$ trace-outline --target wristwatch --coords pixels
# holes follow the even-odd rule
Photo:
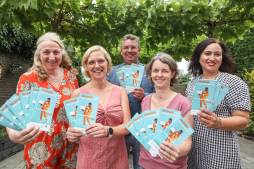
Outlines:
[[[108,130],[109,136],[106,138],[112,138],[113,134],[113,130],[109,125]]]

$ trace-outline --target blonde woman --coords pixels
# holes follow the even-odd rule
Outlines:
[[[72,91],[78,88],[78,82],[76,76],[79,72],[71,65],[70,59],[65,50],[62,42],[57,34],[49,32],[40,37],[37,42],[37,48],[34,55],[34,63],[30,70],[22,75],[19,80],[17,87],[17,92],[21,92],[29,90],[33,87],[41,87],[53,90],[60,93],[54,110],[49,132],[39,131],[39,127],[31,126],[21,131],[17,131],[7,128],[10,139],[14,142],[25,145],[24,150],[24,156],[23,158],[27,168],[75,168],[76,164],[78,144],[68,142],[66,135],[69,123],[65,113],[63,101],[70,99]]]
[[[82,137],[82,133],[79,129],[69,128],[67,134],[69,141],[74,142],[79,141],[78,159],[77,168],[94,168],[129,169],[128,162],[127,152],[125,144],[124,135],[129,133],[125,127],[130,119],[130,115],[129,104],[127,94],[124,88],[112,84],[106,80],[106,75],[111,71],[111,59],[107,51],[102,46],[93,46],[86,51],[83,57],[82,64],[84,69],[84,73],[87,77],[92,78],[90,82],[80,88],[75,90],[72,95],[72,98],[78,97],[80,93],[96,95],[100,96],[96,120],[96,123],[90,125],[85,129],[87,136]]]

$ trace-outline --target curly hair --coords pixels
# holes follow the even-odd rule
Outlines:
[[[87,77],[91,78],[91,77],[88,71],[87,72],[86,64],[88,60],[91,53],[93,52],[100,51],[104,56],[107,61],[107,73],[110,73],[112,65],[111,62],[111,58],[107,51],[101,46],[97,45],[90,47],[85,53],[83,56],[82,62],[83,70],[84,68],[83,74]]]
[[[46,80],[48,79],[48,75],[45,70],[42,64],[40,57],[39,58],[40,54],[41,46],[42,42],[48,41],[52,41],[58,44],[60,47],[62,51],[62,60],[60,65],[59,66],[64,68],[68,70],[73,73],[73,74],[78,75],[78,70],[74,68],[68,55],[60,38],[58,34],[53,32],[48,32],[40,37],[37,42],[37,48],[34,54],[34,61],[33,66],[28,70],[30,71],[34,71],[41,79]]]
[[[145,67],[146,75],[149,80],[150,80],[152,84],[154,84],[152,80],[151,73],[152,68],[154,61],[159,60],[163,63],[168,64],[169,67],[172,73],[175,72],[175,74],[171,80],[170,82],[170,86],[172,86],[178,82],[179,80],[179,76],[178,78],[179,72],[177,65],[177,64],[173,58],[169,55],[165,53],[161,52],[160,52],[156,54],[155,55],[151,60]]]
[[[227,46],[225,44],[218,40],[213,38],[210,38],[203,41],[197,46],[192,54],[190,61],[188,70],[194,77],[203,74],[203,70],[201,65],[199,61],[202,53],[205,49],[208,46],[213,43],[217,43],[221,47],[222,51],[222,63],[220,67],[219,66],[219,71],[228,73],[233,74],[237,73],[236,65],[235,64],[233,58],[232,58]]]

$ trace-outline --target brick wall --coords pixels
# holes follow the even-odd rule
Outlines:
[[[19,55],[12,54],[8,54],[1,51],[0,52],[0,62],[3,64],[2,71],[0,79],[0,106],[2,106],[5,102],[7,100],[15,93],[16,93],[16,86],[18,82],[20,76],[30,68],[31,66],[27,64],[23,61]],[[9,65],[13,63],[17,63],[18,62],[23,67],[20,71],[14,74],[12,74],[9,70]]]
[[[11,156],[24,149],[24,146],[23,145],[12,142],[9,138],[8,135],[6,137],[0,140],[0,162]]]

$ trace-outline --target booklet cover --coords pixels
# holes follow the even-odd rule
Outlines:
[[[130,74],[128,80],[126,84],[126,91],[127,93],[131,93],[134,89],[136,87],[140,87],[141,84],[144,71],[144,67],[146,67],[142,65],[132,64],[131,67]]]
[[[70,100],[63,101],[67,116],[71,126],[74,127],[75,125],[75,121],[77,116],[78,104],[78,98],[74,98],[72,99],[68,99]]]
[[[148,149],[150,148],[145,146],[147,145],[144,144],[142,139],[139,133],[139,131],[138,133],[135,127],[133,119],[137,117],[137,116],[140,114],[136,113],[126,126],[126,127],[135,138],[147,149]]]
[[[40,87],[39,91],[32,115],[30,125],[34,124],[36,126],[40,126],[40,130],[45,131],[49,131],[52,118],[55,106],[59,93],[49,89],[41,88]]]
[[[30,92],[31,91],[24,91],[26,92],[21,92],[20,91],[19,96],[21,100],[21,103],[25,118],[26,123],[27,125],[30,121],[31,115],[30,116],[29,111],[30,113],[29,108]]]
[[[216,90],[216,81],[212,80],[200,79],[196,79],[195,88],[192,103],[191,114],[193,115],[197,115],[197,112],[200,111],[200,108],[205,108],[209,109],[212,105],[212,101],[214,96],[214,94]]]
[[[212,111],[215,107],[215,101],[216,101],[220,91],[222,83],[220,82],[216,82],[216,87],[214,95],[212,102],[212,104],[210,108],[208,109]]]
[[[150,148],[148,144],[148,135],[146,134],[146,130],[144,124],[144,117],[143,115],[146,111],[142,114],[137,114],[137,115],[134,119],[133,117],[134,125],[137,131],[141,137],[142,141],[143,139],[143,144],[144,144],[146,149],[149,151]]]
[[[9,102],[7,102],[7,105],[10,109],[16,116],[21,122],[23,126],[26,126],[25,116],[23,110],[21,103],[20,97],[15,94],[9,99]]]
[[[124,68],[124,73],[125,83],[126,84],[130,76],[131,69],[131,65],[125,65]],[[127,85],[125,85],[125,86],[126,86]]]
[[[156,136],[164,130],[177,119],[181,116],[181,111],[178,111],[170,109],[165,108],[161,108],[159,109],[160,111],[158,119],[158,125],[156,129],[155,136]]]
[[[0,112],[0,125],[13,129],[19,131],[23,130],[20,128],[12,122],[3,116],[1,110]]]
[[[125,75],[125,69],[126,68],[122,67],[116,70],[115,71],[118,81],[121,86],[125,88],[126,86],[125,79],[126,81],[125,77],[124,73]]]
[[[142,113],[143,117],[143,121],[146,132],[148,139],[147,137],[147,142],[148,142],[153,139],[154,135],[156,130],[159,125],[159,123],[158,118],[160,113],[160,109],[155,109],[157,110],[145,111],[146,112]]]
[[[82,130],[83,130],[88,126],[96,122],[97,110],[98,110],[99,100],[100,97],[96,95],[84,94],[81,93],[79,96],[78,101],[78,107],[77,116],[74,127],[75,128]],[[84,130],[83,133],[85,134]]]
[[[216,100],[215,101],[214,106],[209,110],[214,111],[220,103],[224,98],[229,91],[230,89],[224,85],[222,84],[220,88],[220,90],[219,95],[218,95]]]
[[[7,101],[8,103],[9,101],[8,99],[5,104],[0,108],[1,112],[2,115],[10,121],[19,127],[19,128],[24,129],[25,129],[25,127],[12,111],[11,111],[7,105]]]
[[[185,120],[183,117],[178,117],[171,125],[164,130],[151,141],[150,140],[149,144],[154,151],[157,151],[157,154],[160,155],[158,150],[160,145],[161,144],[165,141],[171,143],[176,147],[179,145],[192,134],[194,133],[194,131]]]
[[[32,115],[33,109],[36,102],[39,91],[40,88],[32,87],[31,86],[31,90],[29,104],[29,108],[30,112],[29,113],[31,117]]]

